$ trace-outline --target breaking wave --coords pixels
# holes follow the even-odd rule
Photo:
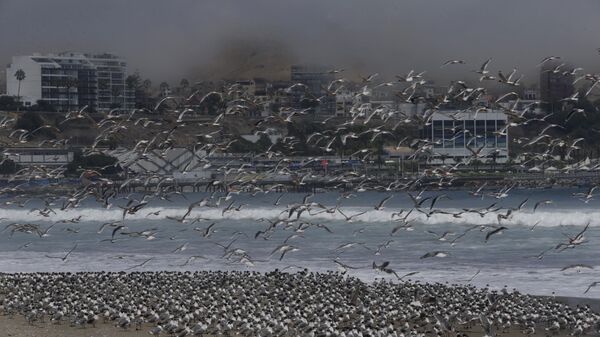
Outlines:
[[[534,213],[528,210],[515,212],[507,219],[501,219],[501,224],[505,226],[529,226],[546,227],[569,226],[580,226],[589,223],[591,227],[600,226],[600,211],[581,209],[574,209],[564,210],[554,209],[538,211]],[[47,222],[66,221],[80,217],[80,223],[117,221],[123,219],[123,211],[117,208],[107,209],[84,207],[62,211],[58,209],[49,218],[25,209],[0,209],[0,216],[5,224],[16,222]],[[222,208],[207,208],[195,209],[187,218],[191,220],[199,217],[212,220],[242,220],[257,221],[262,218],[273,219],[288,219],[288,213],[285,208],[248,207],[237,211],[230,211],[223,214]],[[425,224],[490,225],[498,223],[498,213],[488,213],[482,216],[476,213],[464,213],[457,217],[450,214],[432,214],[428,216],[420,212],[414,211],[406,218],[414,223]],[[175,221],[174,218],[180,218],[188,209],[184,207],[146,207],[134,214],[126,214],[126,220],[163,221]],[[371,208],[357,207],[343,207],[343,211],[346,216],[351,216],[363,212],[367,213],[353,217],[352,221],[358,223],[393,223],[398,222],[399,217],[394,215],[395,211],[389,210],[376,211]],[[345,217],[338,212],[330,213],[315,209],[310,214],[306,211],[301,214],[300,219],[304,221],[323,222],[345,222]],[[452,213],[460,212],[455,209],[441,209],[445,212]],[[291,216],[296,219],[296,212]],[[407,214],[403,212],[402,217]]]

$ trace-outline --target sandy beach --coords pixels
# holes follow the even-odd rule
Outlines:
[[[34,325],[28,324],[22,316],[7,317],[9,316],[0,316],[0,325],[2,329],[0,332],[0,336],[15,337],[116,337],[120,336],[127,337],[134,337],[149,336],[148,331],[151,326],[145,326],[140,330],[131,329],[125,330],[117,328],[110,324],[99,324],[94,328],[82,328],[70,327],[68,323],[54,324],[47,322],[44,323],[38,322]]]
[[[48,322],[37,322],[33,325],[27,323],[23,316],[17,315],[11,317],[4,315],[0,315],[0,325],[2,329],[0,336],[15,337],[121,337],[136,337],[149,336],[148,331],[154,326],[150,324],[144,324],[141,329],[137,330],[133,328],[125,330],[117,327],[109,323],[99,323],[95,327],[83,328],[71,327],[68,323],[56,324]],[[583,305],[588,305],[596,310],[600,309],[600,299],[570,298],[572,297],[556,297],[557,300],[568,304],[572,306]],[[501,333],[502,336],[509,337],[526,336],[517,329],[514,329],[508,332]],[[458,331],[465,333],[469,336],[478,336],[483,333],[480,329],[476,328],[475,329],[466,331]],[[538,327],[536,334],[530,336],[540,337],[548,335],[543,327]],[[560,333],[552,336],[562,337],[571,335],[567,333]],[[211,335],[202,335],[205,337],[211,337]]]
[[[4,327],[0,333],[1,336],[14,337],[134,337],[151,336],[148,332],[152,326],[150,325],[144,325],[142,329],[136,330],[132,328],[125,330],[115,327],[109,324],[99,324],[94,328],[79,328],[71,327],[65,323],[61,324],[41,323],[39,322],[34,325],[28,324],[23,317],[17,316],[10,318],[6,316],[0,316],[0,326]],[[518,330],[514,330],[501,334],[501,336],[508,337],[526,336]],[[479,336],[483,333],[480,329],[475,329],[470,331],[460,331],[465,333],[469,336]],[[547,332],[539,328],[537,333],[530,336],[540,337],[547,336]],[[552,336],[562,337],[571,336],[567,333],[563,334],[560,333]],[[203,337],[212,337],[209,335],[203,335]],[[169,336],[167,333],[163,336]]]
[[[156,319],[168,313],[176,327],[167,329],[171,322],[162,321],[159,336],[181,337],[196,336],[341,336],[407,336],[440,336],[442,325],[448,337],[483,336],[487,325],[487,334],[502,336],[569,336],[576,332],[575,322],[587,322],[585,329],[580,330],[578,336],[597,336],[599,299],[535,296],[504,292],[492,292],[474,287],[411,283],[396,284],[389,282],[366,283],[334,273],[323,274],[287,273],[274,272],[269,274],[232,272],[208,272],[191,274],[162,272],[158,273],[100,273],[16,275],[5,274],[0,282],[5,288],[0,297],[0,337],[132,337],[149,336],[157,327]],[[95,307],[95,324],[80,318],[85,309],[80,310],[77,316],[67,313],[57,319],[48,314],[48,310],[57,310],[60,302],[64,307],[75,304]],[[323,303],[334,303],[321,312],[303,318],[307,325],[294,324],[279,307],[292,307],[301,314]],[[275,314],[281,315],[276,321],[294,327],[285,330],[241,328],[249,319],[264,320],[265,324],[273,324]],[[43,295],[36,292],[42,283],[45,290],[44,298],[34,305],[29,299]],[[448,307],[455,307],[452,320],[437,313]],[[146,312],[122,313],[133,308],[129,306],[131,300]],[[514,314],[510,322],[498,320],[499,315]],[[540,313],[536,319],[519,320],[528,311],[527,315]],[[157,297],[157,293],[169,293],[166,301]],[[119,327],[122,317],[127,318],[127,323]],[[570,317],[559,326],[560,317]],[[534,333],[523,333],[528,328],[534,328]],[[145,324],[137,325],[133,322],[138,319]],[[549,317],[544,312],[557,312]],[[334,317],[327,310],[338,313]],[[145,305],[157,310],[146,310]],[[168,312],[163,303],[169,303]],[[238,322],[236,328],[229,322]],[[42,309],[41,316],[35,308]],[[473,309],[482,312],[473,314]],[[108,321],[101,317],[111,317]]]

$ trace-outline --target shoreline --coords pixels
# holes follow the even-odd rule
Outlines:
[[[149,331],[156,325],[147,323],[142,324],[141,328],[137,329],[133,327],[127,329],[123,329],[115,326],[113,322],[104,323],[100,322],[94,327],[75,327],[64,321],[59,324],[52,323],[47,320],[33,324],[29,324],[22,315],[17,315],[10,317],[2,313],[0,316],[0,324],[7,337],[115,337],[119,336],[126,337],[139,337],[150,336]],[[555,297],[557,301],[574,306],[592,302],[596,308],[600,308],[600,299],[595,299],[591,301],[589,299],[573,297]],[[505,337],[512,337],[525,336],[519,328],[512,328],[510,331],[501,333]],[[480,328],[464,330],[457,330],[463,332],[470,336],[483,334]],[[548,334],[543,327],[538,327],[536,333],[527,337],[538,337],[547,336]],[[571,335],[566,332],[552,335],[558,337]],[[216,336],[211,334],[203,334],[202,337],[211,337]],[[243,336],[238,334],[233,334],[232,337]],[[170,336],[166,333],[160,335]]]
[[[600,306],[600,299],[558,296],[538,296],[521,293],[507,293],[503,295],[498,292],[489,292],[469,286],[441,286],[422,284],[408,282],[399,284],[385,283],[376,286],[368,285],[362,286],[358,284],[345,282],[343,276],[339,274],[322,273],[309,276],[303,273],[289,274],[272,273],[258,274],[235,273],[228,275],[216,272],[200,275],[217,288],[206,288],[215,290],[208,295],[207,290],[197,289],[189,293],[184,297],[173,297],[178,301],[183,301],[189,305],[184,299],[191,295],[208,296],[218,295],[221,301],[221,306],[226,305],[227,309],[222,309],[216,317],[223,315],[229,318],[229,313],[234,312],[239,316],[234,319],[240,322],[245,305],[249,305],[248,310],[256,303],[272,303],[264,307],[273,310],[273,306],[287,306],[291,303],[276,290],[283,290],[292,295],[309,289],[289,282],[280,282],[286,280],[293,280],[297,281],[308,280],[319,282],[325,281],[326,285],[320,285],[318,289],[309,290],[319,298],[326,298],[331,296],[328,282],[335,281],[331,285],[336,284],[348,286],[347,290],[335,292],[343,296],[339,298],[351,312],[358,311],[344,319],[344,322],[338,322],[337,329],[343,329],[348,324],[365,330],[364,320],[374,316],[372,311],[362,311],[362,304],[375,305],[370,309],[384,307],[385,297],[379,297],[395,289],[408,296],[404,305],[404,310],[422,310],[420,315],[413,316],[409,315],[401,319],[399,315],[402,311],[383,316],[387,320],[387,324],[379,325],[380,329],[392,329],[397,332],[401,330],[409,324],[420,332],[419,336],[432,336],[439,335],[439,322],[445,316],[437,316],[429,310],[436,310],[442,302],[435,300],[437,296],[473,296],[471,299],[491,308],[501,309],[495,303],[504,303],[510,308],[524,300],[532,305],[530,313],[535,315],[540,310],[555,310],[571,316],[585,312],[588,317],[598,317]],[[143,323],[136,325],[132,316],[129,325],[124,328],[118,326],[121,322],[121,311],[113,311],[108,305],[107,309],[95,308],[95,325],[85,319],[81,321],[81,311],[75,317],[73,312],[66,311],[55,321],[51,320],[54,314],[45,310],[33,314],[35,318],[29,322],[32,311],[21,311],[15,304],[18,299],[15,292],[9,293],[7,289],[23,283],[10,281],[4,284],[5,288],[0,288],[0,325],[3,329],[3,336],[20,337],[109,337],[117,336],[130,337],[138,337],[151,335],[150,331],[159,326],[158,320],[148,319],[152,317],[159,317],[157,313],[162,313],[158,310],[147,316],[138,313],[139,317]],[[575,326],[562,325],[559,330],[549,331],[550,321],[556,324],[556,320],[539,319],[523,322],[517,314],[507,324],[500,322],[492,328],[505,337],[530,336],[528,337],[554,336],[570,336]],[[153,280],[160,283],[154,285],[155,289],[164,289],[169,286],[167,280],[180,282],[180,276],[185,279],[182,284],[191,285],[188,281],[195,282],[195,278],[190,275],[171,273],[175,278],[162,278],[161,273],[150,273],[145,276],[141,273],[130,273],[132,278],[120,273],[113,273],[114,279],[104,277],[101,282],[92,275],[85,273],[81,275],[83,283],[75,282],[81,284],[112,282],[116,280],[119,286],[133,291],[131,280],[140,280],[148,276]],[[209,313],[214,309],[210,303],[204,302],[197,298],[200,302],[193,304],[197,308],[192,315],[199,315],[189,321],[175,320],[181,329],[186,328],[189,332],[181,334],[172,330],[168,334],[165,330],[157,336],[202,336],[206,337],[221,336],[223,331],[210,328],[204,328],[195,335],[189,327],[200,324],[216,324],[223,321],[214,321],[210,323],[212,317]],[[487,319],[488,312],[484,309],[481,313],[475,312],[466,316],[461,319],[462,323],[448,323],[453,332],[459,336],[478,336],[484,333],[480,319]],[[224,291],[230,293],[235,289],[239,290],[246,281],[254,282],[250,289],[254,289],[255,302],[248,297],[248,293],[240,292],[245,300],[245,304],[236,302],[230,297],[221,297]],[[238,324],[226,333],[230,336],[247,336]],[[295,300],[296,310],[303,311],[305,306],[315,306],[308,298],[308,302]],[[427,289],[434,292],[430,295],[415,296],[414,289]],[[160,324],[163,328],[171,324],[175,318],[163,318]],[[317,322],[311,331],[316,334],[326,331]],[[580,336],[591,336],[596,335],[597,331],[590,327]],[[463,310],[468,310],[473,304],[468,301],[461,301]],[[34,284],[26,282],[23,290],[33,290]],[[65,284],[53,282],[48,291],[52,292],[52,287],[61,287]],[[527,328],[535,327],[535,332],[523,334]],[[315,316],[308,316],[308,323],[317,320]],[[285,322],[291,329],[298,329],[291,322]],[[257,291],[262,283],[270,286]],[[589,306],[591,310],[578,310],[583,306]],[[70,274],[69,279],[74,282],[75,274]],[[138,302],[138,306],[148,303],[157,303],[156,302]],[[134,315],[129,309],[125,309],[127,315]],[[171,302],[171,305],[179,306],[180,302]],[[381,286],[388,287],[387,291],[381,291]],[[110,321],[108,314],[106,310],[111,310]],[[363,301],[370,298],[376,302]],[[57,280],[53,276],[46,280]],[[101,290],[97,295],[104,297]],[[237,281],[229,277],[238,277]],[[303,330],[294,330],[296,334]],[[182,315],[187,309],[177,314]],[[107,288],[115,290],[112,285]],[[397,299],[387,304],[395,303]],[[466,292],[467,287],[472,290]],[[529,307],[525,303],[523,308]],[[422,321],[425,316],[428,320]]]
[[[0,324],[7,337],[146,337],[152,335],[148,332],[155,326],[148,324],[143,324],[142,329],[129,328],[126,330],[116,327],[109,323],[100,323],[93,327],[71,327],[68,323],[54,324],[48,322],[31,325],[27,323],[23,317],[17,316],[10,318],[4,315],[0,315]],[[518,328],[514,328],[509,331],[501,333],[503,337],[516,337],[525,336]],[[483,335],[483,331],[477,328],[466,330],[458,330],[470,336],[476,336]],[[549,334],[541,327],[536,333],[527,337],[545,337]],[[207,334],[202,334],[201,337],[215,337],[221,335]],[[556,337],[570,336],[568,333],[552,335]],[[242,337],[243,335],[237,334],[227,335],[233,337]],[[158,336],[173,336],[172,334],[162,333]],[[434,336],[430,332],[424,336]],[[185,336],[195,336],[193,334]]]
[[[590,298],[580,297],[558,296],[553,297],[549,296],[541,296],[546,298],[553,299],[559,302],[564,303],[572,307],[585,306],[585,305],[589,306],[592,310],[600,313],[600,298]]]

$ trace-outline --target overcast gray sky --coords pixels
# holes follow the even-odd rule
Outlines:
[[[283,49],[297,60],[334,64],[344,67],[360,66],[361,70],[392,74],[411,70],[429,70],[429,76],[448,77],[455,69],[440,69],[440,64],[448,59],[464,59],[470,64],[459,69],[466,72],[474,69],[487,58],[493,57],[492,70],[510,71],[514,65],[526,72],[528,82],[535,81],[534,66],[543,56],[558,55],[589,71],[600,70],[600,56],[596,49],[600,47],[600,1],[596,0],[361,0],[167,0],[0,0],[0,63],[7,64],[12,55],[65,50],[94,51],[110,51],[126,56],[133,68],[155,78],[167,77],[178,78],[189,71],[210,63],[223,47],[238,41],[276,41],[277,48]]]

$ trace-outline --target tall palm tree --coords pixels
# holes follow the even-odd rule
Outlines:
[[[135,102],[140,86],[140,78],[138,73],[136,71],[136,73],[127,77],[125,82],[127,90],[123,96],[123,109],[127,108],[126,104],[127,102],[127,97],[129,97],[133,96]]]
[[[136,97],[136,105],[140,105],[135,107],[139,108],[151,106],[151,104],[149,104],[152,86],[152,81],[149,79],[145,79],[141,84],[141,89],[140,91],[141,97],[139,98]]]
[[[150,79],[146,79],[142,82],[142,86],[143,86],[145,90],[149,90],[152,86],[152,81]]]
[[[17,112],[19,111],[21,103],[20,92],[21,86],[21,82],[26,78],[26,74],[25,73],[22,69],[18,69],[15,73],[14,75],[15,77],[18,81],[18,89],[17,98],[18,102],[17,108]]]
[[[122,88],[118,87],[112,87],[111,89],[112,101],[115,109],[116,108],[120,108],[122,112],[125,107],[124,106],[124,96],[125,96]],[[123,97],[123,102],[119,102],[118,99],[119,97]]]
[[[132,75],[129,75],[126,79],[126,86],[128,90],[133,91],[139,87],[140,85],[140,79],[138,75],[136,74]]]
[[[186,94],[188,89],[190,85],[189,81],[187,79],[183,78],[180,82],[180,89],[182,94]]]

